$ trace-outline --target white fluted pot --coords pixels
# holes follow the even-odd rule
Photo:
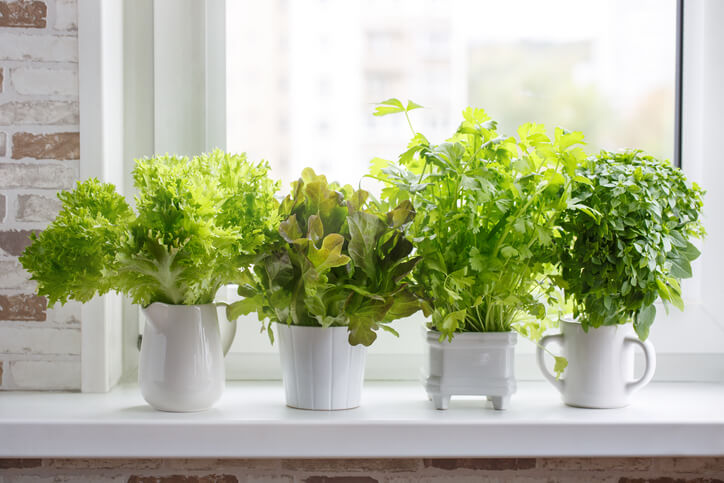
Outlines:
[[[348,329],[344,327],[323,328],[319,327],[291,326],[278,323],[276,325],[287,405],[294,408],[316,410],[338,410],[359,407],[363,382],[366,354],[366,347],[361,345],[353,346],[348,343]]]

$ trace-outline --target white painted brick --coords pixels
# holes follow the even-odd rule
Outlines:
[[[56,18],[54,26],[55,30],[77,30],[77,0],[56,0]]]
[[[0,60],[27,60],[61,62],[78,62],[78,45],[76,36],[25,35],[21,33],[13,32],[1,32],[0,37]]]
[[[28,100],[26,101],[12,101],[0,105],[0,125],[10,126],[43,124],[44,125],[79,125],[79,106],[77,101],[64,101],[46,100],[36,101]]]
[[[79,329],[63,328],[45,328],[11,327],[1,326],[0,331],[0,353],[11,354],[58,355],[79,355],[81,347],[81,334]]]
[[[0,163],[0,188],[27,188],[50,189],[68,189],[72,187],[76,178],[76,172],[73,166],[65,164],[61,165],[57,164],[20,164]]]
[[[15,361],[10,364],[10,368],[12,372],[11,376],[14,383],[11,388],[17,389],[40,390],[79,390],[81,386],[81,365],[80,358],[76,360],[52,361]]]
[[[75,360],[49,361],[14,361],[10,362],[10,377],[13,383],[13,387],[19,389],[70,389],[80,389],[81,381],[81,365],[80,358]]]
[[[17,210],[15,218],[17,221],[32,222],[49,222],[55,219],[62,206],[61,201],[55,196],[46,196],[34,194],[19,194],[17,198]]]
[[[78,74],[76,70],[62,70],[46,68],[20,68],[12,69],[11,74],[11,78],[13,87],[16,92],[23,95],[51,95],[78,96]]]
[[[81,316],[81,310],[82,304],[75,302],[69,302],[64,305],[57,304],[51,308],[48,308],[46,312],[47,316],[46,323],[73,326],[80,326]]]
[[[28,272],[24,270],[21,264],[15,259],[9,259],[7,260],[0,260],[0,289],[24,291],[26,294],[29,291],[34,291],[36,287],[36,283],[30,280],[30,276]]]

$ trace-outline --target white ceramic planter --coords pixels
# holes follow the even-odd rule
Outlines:
[[[517,389],[514,373],[514,353],[517,336],[515,332],[467,333],[457,333],[451,342],[439,340],[440,333],[435,331],[427,331],[427,351],[426,364],[422,373],[422,378],[425,389],[437,409],[447,409],[451,395],[479,395],[486,396],[496,410],[506,409],[511,396]]]
[[[225,386],[224,354],[230,346],[235,332],[235,321],[224,328],[224,340],[220,337],[219,318],[217,304],[195,305],[171,305],[155,302],[142,310],[146,319],[139,361],[139,386],[143,397],[154,408],[164,411],[183,412],[200,411],[212,407],[221,396]],[[224,315],[221,323],[228,324]]]
[[[348,327],[332,327],[328,328],[296,326],[276,323],[284,386],[288,406],[301,409],[322,410],[352,409],[359,406],[363,381],[366,355],[366,347],[361,345],[353,346],[348,343]]]
[[[564,319],[561,323],[561,333],[542,337],[537,352],[537,362],[543,374],[559,391],[565,404],[572,406],[588,408],[617,408],[629,405],[631,395],[649,382],[653,376],[656,365],[655,351],[651,341],[640,341],[631,324],[593,328],[585,332],[579,322]],[[562,356],[568,360],[568,365],[562,377],[558,380],[548,371],[544,363],[544,347],[551,342],[558,342],[562,348]],[[634,350],[636,346],[642,347],[645,356],[646,366],[643,376],[636,380],[634,374]]]

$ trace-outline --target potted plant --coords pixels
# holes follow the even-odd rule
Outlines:
[[[552,287],[545,278],[555,254],[553,241],[559,229],[558,216],[565,209],[572,206],[571,191],[577,180],[575,169],[586,158],[581,148],[583,135],[556,129],[554,140],[548,138],[543,125],[525,124],[518,129],[518,138],[501,136],[496,130],[496,123],[482,109],[466,108],[459,128],[447,142],[435,146],[413,129],[413,137],[397,165],[380,161],[374,162],[371,176],[387,184],[382,195],[392,203],[411,200],[418,214],[408,231],[421,259],[413,273],[419,295],[431,308],[431,321],[428,325],[428,355],[423,377],[426,390],[438,409],[446,409],[451,395],[486,395],[496,409],[505,409],[516,388],[513,361],[517,332],[536,341],[546,326],[545,298]],[[411,102],[405,106],[395,98],[379,105],[376,115],[404,112],[409,124],[408,112],[421,106]]]
[[[376,338],[376,330],[381,329],[396,333],[387,323],[415,313],[421,305],[408,286],[407,277],[419,259],[411,256],[412,245],[404,236],[404,229],[415,216],[409,201],[400,203],[393,211],[381,212],[365,191],[328,183],[325,177],[307,167],[298,181],[292,183],[292,191],[281,203],[279,212],[283,220],[279,226],[277,240],[265,247],[255,264],[254,275],[239,286],[239,294],[246,298],[231,305],[228,310],[230,318],[256,311],[263,325],[268,318],[267,330],[273,342],[272,322],[277,329],[287,405],[296,408],[325,410],[353,408],[359,405],[364,372],[365,350]]]
[[[137,191],[135,212],[112,185],[91,179],[78,183],[74,190],[58,194],[63,206],[56,219],[26,249],[20,260],[36,282],[39,295],[47,296],[51,305],[72,300],[86,302],[96,295],[114,291],[127,295],[142,308],[147,318],[139,362],[139,383],[142,395],[151,406],[166,411],[195,411],[209,408],[220,398],[225,383],[223,356],[214,297],[221,285],[240,282],[243,273],[277,222],[275,192],[278,185],[267,177],[268,163],[250,164],[244,155],[232,155],[217,151],[191,158],[164,155],[136,161],[133,177]]]
[[[588,206],[588,211],[568,210],[561,217],[562,235],[558,240],[560,272],[555,278],[572,307],[574,318],[561,322],[562,334],[544,337],[540,346],[557,339],[570,363],[563,378],[559,380],[548,374],[543,364],[543,354],[539,348],[538,361],[544,374],[561,392],[565,403],[574,406],[601,408],[620,407],[628,404],[631,394],[651,380],[655,366],[655,352],[647,338],[656,314],[655,303],[659,298],[667,309],[669,303],[683,310],[680,280],[692,276],[691,263],[700,253],[690,240],[703,237],[705,233],[700,221],[703,191],[696,183],[689,185],[682,171],[669,163],[636,151],[617,153],[603,151],[580,166],[578,173],[590,181],[575,186],[573,199]],[[633,352],[635,344],[642,346],[647,360],[646,372],[638,381],[634,381]]]

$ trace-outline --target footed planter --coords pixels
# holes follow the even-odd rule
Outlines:
[[[517,336],[516,332],[501,332],[479,333],[468,332],[456,334],[452,341],[439,341],[440,333],[435,331],[427,331],[427,351],[426,364],[422,376],[425,389],[437,409],[447,409],[450,398],[454,395],[479,395],[486,396],[496,410],[508,409],[510,397],[517,389],[514,373],[514,353]]]
[[[361,345],[353,346],[348,343],[348,327],[316,327],[298,326],[276,323],[279,345],[283,380],[286,396],[287,405],[293,408],[316,410],[339,410],[359,407],[363,382],[366,354],[366,347]]]
[[[542,337],[537,352],[537,362],[544,376],[561,394],[564,403],[571,406],[587,408],[617,408],[629,405],[632,394],[647,384],[653,376],[656,365],[656,358],[653,344],[649,341],[640,341],[631,324],[606,326],[584,330],[579,322],[564,319],[561,323],[561,333]],[[568,360],[568,365],[562,377],[557,379],[549,373],[544,364],[544,345],[555,341],[561,344],[563,356]],[[634,376],[634,349],[638,345],[643,351],[646,362],[644,373],[637,381]]]
[[[235,331],[235,321],[224,328],[222,341],[218,315],[217,304],[193,305],[172,305],[156,302],[143,309],[146,320],[139,359],[139,385],[143,398],[154,408],[162,411],[181,412],[201,411],[210,408],[219,400],[225,387],[224,355],[230,347]],[[224,316],[221,323],[228,323]]]

